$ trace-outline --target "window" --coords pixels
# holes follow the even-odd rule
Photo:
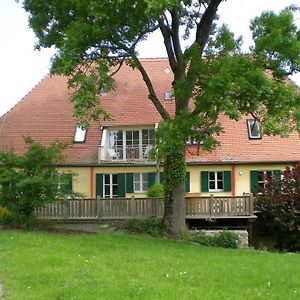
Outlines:
[[[104,186],[103,190],[104,192],[103,197],[106,198],[111,198],[118,197],[118,174],[104,174],[104,180],[103,182]]]
[[[209,172],[209,176],[208,180],[209,186],[209,191],[211,192],[220,191],[224,191],[224,179],[223,172]]]
[[[74,138],[74,142],[78,143],[82,143],[85,142],[86,137],[87,129],[81,126],[77,126],[75,132]]]
[[[266,186],[267,182],[271,179],[275,178],[275,172],[273,171],[258,171],[258,180],[257,185],[258,183],[259,191],[261,190],[259,189],[264,189]]]
[[[261,138],[260,129],[260,125],[258,120],[253,120],[253,119],[251,120],[247,120],[248,132],[248,134],[250,139],[259,139]]]
[[[134,191],[135,193],[139,193],[147,191],[148,185],[148,174],[146,173],[135,173],[134,176]]]
[[[109,154],[110,158],[125,159],[148,159],[148,152],[154,147],[149,147],[154,145],[155,137],[155,132],[154,128],[149,129],[131,130],[127,130],[109,131],[109,149],[114,150],[114,154],[111,150]]]
[[[281,172],[280,170],[251,170],[250,173],[250,183],[251,193],[259,194],[266,186],[267,182],[271,179],[273,179],[277,182],[276,185],[278,185],[278,190],[280,190],[280,186]]]

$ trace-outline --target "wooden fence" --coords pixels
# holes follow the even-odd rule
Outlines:
[[[59,201],[49,204],[42,208],[36,209],[35,213],[39,218],[50,219],[72,220],[121,219],[143,219],[151,217],[162,217],[164,208],[162,199],[156,198],[122,198],[104,199],[76,199]],[[227,218],[250,218],[254,216],[253,207],[253,195],[245,195],[247,196],[216,197],[212,196],[208,197],[186,197],[186,218],[192,219]]]

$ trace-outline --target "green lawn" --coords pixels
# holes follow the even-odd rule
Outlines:
[[[6,231],[0,231],[0,280],[4,286],[6,299],[24,300],[31,299],[174,299],[300,299],[300,254],[281,254],[243,250],[231,250],[216,248],[208,248],[190,244],[148,237],[123,234],[71,235]]]

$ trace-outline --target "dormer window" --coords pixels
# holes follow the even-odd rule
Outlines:
[[[77,143],[84,143],[86,139],[86,137],[87,129],[83,127],[78,125],[76,128],[74,138],[74,142]]]
[[[260,125],[259,121],[255,119],[250,119],[252,120],[247,120],[247,124],[248,130],[249,139],[260,139],[261,137],[260,129]]]
[[[164,100],[169,101],[171,101],[173,97],[173,92],[165,92],[164,95]]]

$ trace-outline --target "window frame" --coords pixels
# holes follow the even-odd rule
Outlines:
[[[253,139],[257,140],[262,138],[260,130],[260,122],[256,119],[248,119],[247,122],[248,135],[249,139]],[[258,135],[252,135],[251,125],[252,126],[254,126],[254,124],[258,124],[255,126],[258,126]]]
[[[145,193],[148,189],[148,173],[133,173],[133,192],[136,193]],[[136,189],[136,183],[139,187],[139,189]],[[144,189],[143,185],[145,184],[146,189]]]
[[[208,192],[224,192],[224,187],[225,183],[224,176],[224,171],[208,171]],[[218,182],[220,182],[221,180],[223,188],[221,189],[218,188]],[[213,189],[210,188],[210,182],[214,182],[214,184],[215,188]],[[222,174],[222,178],[220,181],[218,178],[218,173],[220,173]],[[210,178],[210,174],[214,174],[214,180],[211,180]]]
[[[83,127],[84,126],[77,125],[75,129],[73,141],[73,143],[81,144],[79,143],[85,143],[87,134],[87,128]],[[83,136],[84,137],[79,139],[80,136],[81,138],[81,133]],[[77,132],[80,130],[82,132]],[[78,136],[79,134],[79,137]]]

